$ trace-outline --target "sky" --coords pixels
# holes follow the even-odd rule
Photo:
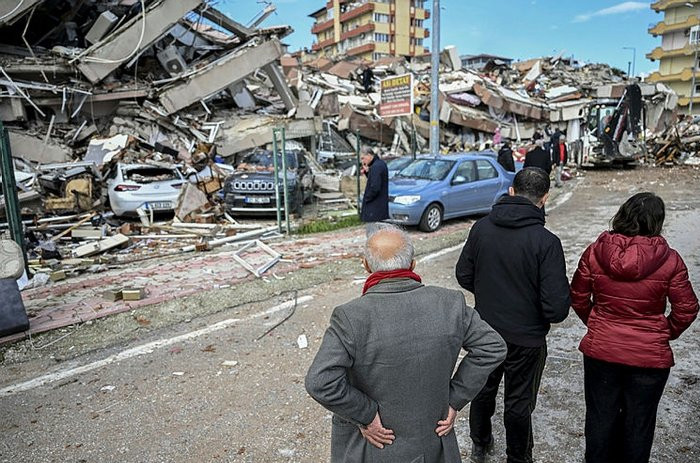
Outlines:
[[[658,69],[658,63],[647,60],[644,55],[661,44],[661,37],[654,38],[646,32],[649,27],[663,19],[663,13],[656,13],[650,7],[651,2],[587,0],[441,0],[441,48],[454,44],[461,54],[486,53],[518,59],[563,54],[584,62],[604,62],[627,72],[629,62],[633,60],[634,52],[622,47],[636,47],[636,74],[649,73]],[[263,25],[289,24],[296,31],[284,40],[293,51],[313,44],[313,36],[310,31],[314,20],[307,15],[325,5],[326,0],[278,0],[273,2],[277,7],[277,12],[268,18]],[[217,0],[217,7],[245,25],[265,6],[262,0]],[[424,2],[429,10],[432,6],[432,0]],[[431,46],[431,39],[427,39],[427,45]]]

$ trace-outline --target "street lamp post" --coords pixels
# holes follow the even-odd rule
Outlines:
[[[430,149],[432,155],[438,155],[440,150],[439,103],[439,74],[440,52],[440,0],[433,0],[432,12],[432,32],[433,36],[432,40],[431,61],[431,99],[430,122]]]
[[[636,48],[634,47],[623,47],[623,49],[628,50],[632,50],[633,54],[632,67],[631,75],[630,75],[628,70],[628,76],[630,77],[634,77],[636,73],[636,68],[635,70],[636,64]]]

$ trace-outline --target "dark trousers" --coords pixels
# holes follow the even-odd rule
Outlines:
[[[492,438],[492,428],[491,419],[495,411],[497,394],[501,380],[505,375],[504,412],[504,423],[506,431],[506,450],[508,463],[532,463],[533,442],[531,416],[534,409],[547,354],[547,346],[532,348],[518,346],[507,343],[508,352],[505,361],[490,375],[483,389],[471,403],[470,410],[470,437],[476,445],[487,446]]]
[[[585,430],[586,442],[586,463],[648,463],[654,436],[657,408],[671,369],[639,368],[597,360],[589,357],[584,357],[586,416]]]

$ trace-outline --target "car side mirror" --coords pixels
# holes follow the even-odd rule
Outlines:
[[[462,184],[467,182],[467,179],[463,176],[459,175],[454,177],[452,183],[453,185]]]

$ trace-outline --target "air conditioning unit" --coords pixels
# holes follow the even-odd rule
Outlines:
[[[689,44],[693,45],[697,45],[700,41],[700,26],[693,26],[690,30],[689,40]]]
[[[182,73],[186,70],[187,66],[185,61],[175,46],[171,45],[157,53],[157,59],[168,72],[172,76],[174,76]]]

